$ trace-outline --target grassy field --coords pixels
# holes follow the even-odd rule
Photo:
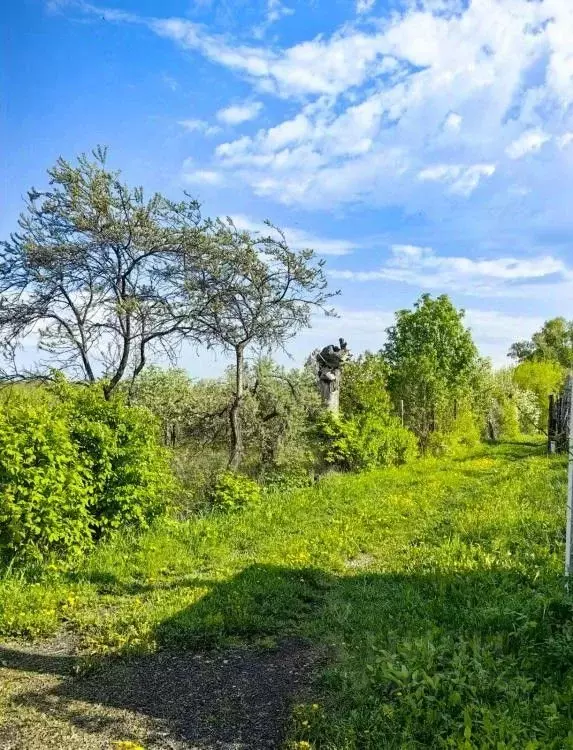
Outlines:
[[[299,750],[379,750],[383,748],[573,748],[573,601],[564,594],[562,578],[566,473],[563,458],[545,458],[540,444],[524,443],[485,448],[465,457],[422,461],[404,468],[326,478],[313,488],[265,497],[259,504],[236,514],[210,516],[162,526],[138,539],[122,538],[99,548],[78,573],[53,570],[34,584],[9,573],[0,582],[0,633],[6,640],[40,638],[62,633],[80,643],[86,665],[104,673],[118,663],[107,656],[161,652],[230,653],[281,653],[293,660],[293,643],[312,651],[314,679],[291,713],[287,746]],[[0,706],[6,723],[31,708],[7,689],[0,693]],[[19,643],[12,640],[4,650],[4,666],[10,668]],[[36,704],[32,719],[37,722],[40,709]]]

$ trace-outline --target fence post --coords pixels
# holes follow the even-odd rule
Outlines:
[[[568,483],[567,496],[566,537],[565,568],[565,573],[568,585],[569,581],[569,577],[573,568],[572,552],[573,532],[573,375],[570,374],[567,381],[566,392],[566,399],[563,400],[567,402],[566,410],[567,416],[566,424],[567,432],[568,460]]]
[[[549,397],[548,422],[547,443],[547,450],[548,454],[555,453],[555,431],[556,433],[555,424],[555,397],[552,393]]]
[[[400,407],[401,423],[404,428],[405,418],[404,401],[402,398],[400,401]]]

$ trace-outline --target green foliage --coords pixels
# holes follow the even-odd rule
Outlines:
[[[482,435],[482,431],[479,419],[468,406],[464,404],[452,422],[451,429],[447,432],[434,432],[430,437],[428,443],[428,448],[431,453],[435,455],[454,455],[460,452],[464,452],[479,445]]]
[[[489,386],[489,405],[488,420],[496,436],[505,439],[514,439],[522,433],[527,434],[536,433],[541,425],[541,415],[538,400],[533,392],[523,390],[516,384],[512,369],[503,369],[491,375]]]
[[[409,462],[417,456],[417,444],[415,436],[408,430],[402,427],[395,418],[380,419],[370,413],[361,418],[347,419],[337,417],[326,411],[317,418],[315,429],[317,447],[324,465],[343,471],[357,471],[378,466],[394,466]]]
[[[15,394],[2,404],[0,412],[0,554],[5,557],[16,558],[26,561],[39,559],[43,556],[77,556],[90,545],[88,504],[92,498],[89,478],[79,454],[78,447],[71,436],[65,414],[55,408],[53,404],[36,399],[30,400],[21,393]]]
[[[540,423],[543,428],[547,426],[549,396],[560,392],[564,384],[567,370],[558,362],[549,360],[523,361],[513,371],[513,380],[524,391],[528,391],[535,394],[540,415]]]
[[[348,418],[366,414],[372,414],[380,418],[390,414],[391,408],[391,402],[387,387],[388,366],[382,354],[366,353],[353,360],[347,361],[344,366],[340,395],[340,406],[343,415]]]
[[[209,500],[212,507],[219,510],[232,511],[237,510],[247,505],[257,502],[261,496],[261,489],[259,484],[248,477],[228,471],[219,476],[213,486],[209,495]]]
[[[68,415],[71,439],[77,444],[81,459],[90,474],[91,497],[90,504],[90,523],[96,537],[119,527],[147,528],[153,519],[164,512],[171,498],[174,488],[167,451],[159,446],[157,423],[152,414],[146,409],[128,406],[120,396],[106,399],[102,389],[96,386],[80,388],[60,383],[57,387],[57,392]]]
[[[229,371],[220,378],[194,381],[179,370],[163,371],[156,367],[144,372],[132,390],[133,402],[147,407],[161,420],[166,438],[170,443],[173,434],[175,445],[173,464],[176,475],[183,485],[183,492],[180,496],[180,508],[185,514],[202,506],[206,501],[209,488],[228,460],[225,456],[229,439],[229,425],[228,412],[233,399],[233,372]],[[313,373],[308,370],[287,370],[266,358],[245,367],[245,381],[241,417],[245,443],[244,470],[264,483],[280,484],[301,481],[311,473],[314,460],[308,436],[308,422],[318,410],[320,401]]]
[[[147,410],[129,406],[119,397],[106,400],[100,387],[78,387],[59,380],[53,390],[14,391],[2,404],[0,416],[0,549],[5,557],[26,561],[57,555],[63,559],[76,557],[103,534],[121,527],[147,528],[153,519],[165,511],[174,489],[167,452],[158,445],[156,421]]]
[[[512,345],[508,355],[519,362],[537,361],[549,361],[557,363],[567,370],[573,367],[573,321],[568,321],[562,317],[558,317],[545,322],[540,331],[534,333],[530,341],[517,342]]]

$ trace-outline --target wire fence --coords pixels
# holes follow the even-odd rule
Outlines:
[[[548,431],[548,453],[568,453],[568,477],[566,515],[566,537],[565,566],[566,586],[569,591],[570,577],[573,572],[573,374],[570,374],[562,393],[555,397],[550,397],[549,406]]]

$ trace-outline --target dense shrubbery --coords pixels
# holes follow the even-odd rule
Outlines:
[[[346,419],[336,417],[326,412],[317,419],[315,430],[317,448],[323,465],[345,471],[357,471],[382,466],[393,466],[405,463],[417,456],[417,442],[413,433],[402,427],[394,417],[386,420],[369,415],[362,419],[356,418]]]
[[[259,500],[261,495],[261,488],[257,483],[248,477],[228,471],[219,476],[212,486],[209,496],[210,505],[215,509],[221,510],[232,511]]]
[[[149,411],[140,407],[128,406],[120,396],[107,401],[99,388],[76,388],[60,384],[57,391],[67,415],[71,438],[78,446],[80,459],[89,473],[89,481],[92,493],[89,507],[92,532],[97,537],[106,531],[127,525],[136,528],[147,528],[152,520],[164,511],[174,488],[167,451],[160,446],[157,422]]]
[[[45,554],[66,555],[72,553],[80,554],[91,542],[88,505],[91,498],[89,475],[80,458],[78,445],[72,440],[66,415],[52,404],[20,394],[13,394],[9,401],[4,403],[0,412],[0,552],[3,557],[17,557],[28,560],[41,558]]]
[[[173,467],[183,486],[180,509],[187,514],[209,503],[213,485],[228,463],[229,424],[228,411],[233,400],[232,371],[217,379],[194,380],[177,369],[164,372],[151,368],[141,376],[132,393],[134,401],[151,409],[162,422],[167,441],[175,444]],[[241,411],[245,450],[241,471],[255,478],[262,484],[273,487],[308,483],[313,470],[315,458],[309,438],[309,424],[319,409],[319,398],[313,373],[307,369],[288,371],[269,360],[263,360],[245,368],[245,392]]]
[[[61,558],[77,555],[106,532],[121,527],[144,528],[167,507],[173,484],[166,451],[158,443],[156,421],[147,410],[127,406],[120,397],[106,401],[100,388],[70,386],[61,380],[52,391],[29,390],[9,394],[3,403],[0,418],[0,541],[2,556],[24,560],[56,555]]]

